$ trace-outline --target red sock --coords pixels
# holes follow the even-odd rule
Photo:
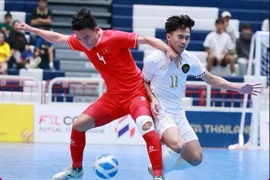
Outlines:
[[[71,135],[70,148],[72,160],[72,167],[78,168],[82,167],[83,153],[86,142],[85,137],[85,132],[81,132],[74,129],[72,129]]]
[[[146,133],[143,137],[146,143],[147,147],[147,149],[151,163],[153,171],[154,176],[162,176],[162,154],[161,143],[159,138],[155,131],[153,129],[153,131]]]

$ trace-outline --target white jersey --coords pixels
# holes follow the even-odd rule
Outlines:
[[[205,42],[204,40],[203,46],[208,48],[212,51],[214,55],[218,57],[222,57],[224,52],[228,52],[229,50],[233,50],[235,47],[229,35],[225,32],[218,34],[218,33],[214,31],[210,33],[206,36]]]
[[[165,107],[167,109],[167,113],[171,114],[174,116],[181,116],[181,101],[182,93],[184,92],[186,80],[188,75],[193,75],[198,78],[203,76],[206,72],[205,68],[197,57],[187,51],[184,51],[181,56],[181,64],[178,69],[174,61],[168,62],[166,53],[162,51],[157,50],[148,55],[144,60],[144,66],[142,72],[145,80],[151,81],[150,86],[152,91],[160,102],[161,107]]]

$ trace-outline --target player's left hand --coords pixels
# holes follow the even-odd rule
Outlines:
[[[159,113],[160,108],[160,104],[158,100],[154,98],[151,103],[151,110],[153,114],[154,115],[158,115]]]
[[[174,61],[177,67],[179,67],[179,61],[181,65],[180,58],[179,54],[173,49],[174,48],[169,47],[169,48],[166,53],[167,53],[168,63],[171,61]]]
[[[25,23],[20,23],[17,25],[17,29],[20,30],[22,30],[28,32],[32,32],[33,28]]]
[[[257,83],[255,84],[246,84],[241,87],[239,92],[242,93],[247,94],[251,94],[256,96],[257,95],[261,93],[262,88],[263,88],[261,83]]]

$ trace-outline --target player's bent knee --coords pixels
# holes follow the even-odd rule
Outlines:
[[[145,132],[146,131],[150,129],[153,125],[152,122],[148,122],[144,124],[142,128]]]
[[[85,115],[80,115],[73,123],[72,128],[78,131],[86,132],[88,130],[94,127],[95,122],[94,119],[89,116]]]
[[[73,126],[72,124],[72,128],[78,131],[87,131],[83,129],[85,129],[82,124],[82,121],[81,123],[79,118],[79,121],[74,121]]]
[[[198,152],[194,154],[191,162],[190,163],[194,166],[199,166],[197,165],[201,164],[203,157],[203,156],[202,152]]]
[[[175,141],[167,145],[167,146],[173,150],[174,151],[178,153],[180,153],[184,150],[185,146],[185,143],[183,142],[179,139]]]
[[[142,136],[154,130],[153,120],[150,116],[144,115],[145,116],[140,116],[136,119],[136,123],[138,130]]]
[[[207,60],[212,62],[213,61],[215,57],[213,55],[209,55],[207,58]]]
[[[82,131],[79,123],[75,122],[74,122],[72,126],[72,129],[74,129],[78,131]]]
[[[225,59],[229,62],[234,62],[235,60],[234,56],[230,55],[227,55],[229,56]]]

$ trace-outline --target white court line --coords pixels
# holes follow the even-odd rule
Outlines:
[[[39,179],[35,179],[29,178],[31,179],[27,178],[28,179],[22,178],[1,178],[4,180],[52,180],[50,179],[43,179],[37,178]]]

